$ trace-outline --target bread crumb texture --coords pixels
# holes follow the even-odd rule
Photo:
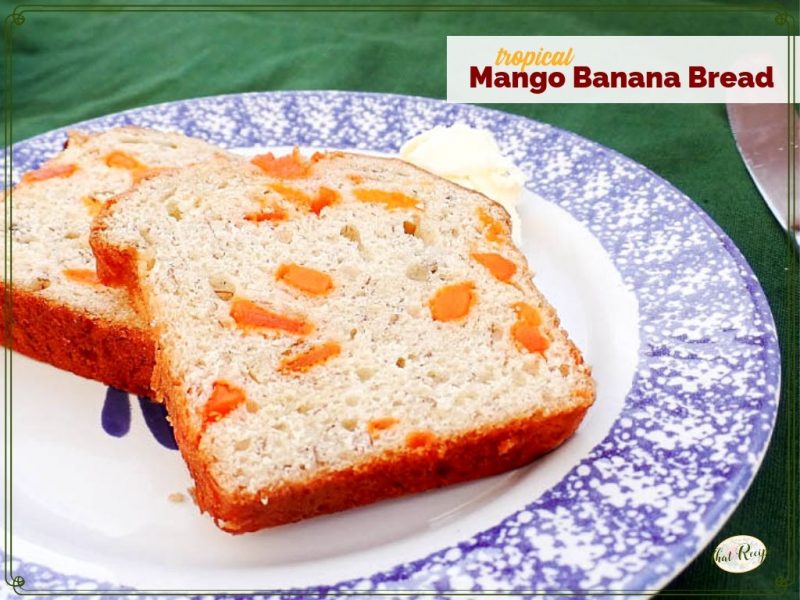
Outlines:
[[[146,307],[159,340],[154,388],[167,400],[179,443],[197,484],[198,503],[226,530],[240,532],[513,468],[558,445],[572,433],[595,398],[589,369],[559,324],[555,312],[534,286],[524,257],[510,241],[507,213],[489,199],[397,160],[336,153],[305,158],[296,151],[287,157],[261,156],[248,162],[209,162],[146,179],[96,218],[92,242],[100,262],[112,251],[135,257],[116,269],[139,283],[131,287]],[[279,218],[252,218],[253,214],[283,215]]]

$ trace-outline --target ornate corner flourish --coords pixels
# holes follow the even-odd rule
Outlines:
[[[14,10],[10,16],[11,20],[14,25],[20,26],[24,24],[26,19],[24,15],[24,9],[20,6],[15,6]]]
[[[775,15],[774,20],[775,24],[779,26],[785,26],[787,29],[787,35],[796,35],[797,32],[796,27],[796,21],[794,15],[788,12],[782,11],[784,12],[779,12]]]
[[[789,587],[792,582],[791,578],[787,575],[781,575],[775,578],[775,586],[779,592],[785,592]]]

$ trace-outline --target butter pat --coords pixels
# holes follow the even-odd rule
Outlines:
[[[503,206],[510,216],[512,227],[512,237],[515,244],[520,245],[521,223],[516,207],[520,200],[525,179],[521,171],[508,159],[501,154],[499,147],[490,131],[472,128],[459,122],[450,127],[438,126],[415,137],[404,144],[400,151],[400,157],[404,160],[467,188],[480,192]]]

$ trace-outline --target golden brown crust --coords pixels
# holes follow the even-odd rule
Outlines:
[[[211,462],[199,449],[200,433],[191,433],[190,417],[181,386],[169,381],[157,367],[153,383],[156,388],[166,390],[165,400],[175,428],[178,444],[196,484],[194,496],[200,509],[210,514],[220,528],[232,533],[244,533],[343,510],[385,499],[497,474],[522,466],[557,447],[574,433],[594,399],[594,389],[578,390],[575,395],[581,401],[567,410],[547,415],[536,414],[456,437],[442,439],[424,448],[390,452],[340,471],[324,473],[307,482],[291,483],[271,491],[266,499],[250,494],[230,494],[220,489],[210,471]]]
[[[100,281],[105,285],[125,288],[133,298],[137,295],[138,285],[134,272],[137,254],[135,249],[127,248],[120,249],[109,245],[100,237],[95,235],[95,229],[93,225],[90,243],[96,258],[96,270]]]
[[[138,251],[133,247],[119,247],[109,244],[103,236],[106,226],[105,220],[114,210],[114,206],[120,198],[124,198],[127,194],[123,193],[107,202],[92,222],[89,239],[89,243],[95,256],[96,270],[99,280],[105,285],[124,288],[128,293],[131,305],[144,322],[150,322],[145,305],[141,296],[137,272]],[[155,338],[155,332],[150,334]]]
[[[7,317],[5,308],[2,341],[7,346],[10,337],[12,349],[65,370],[141,395],[150,395],[150,381],[154,362],[155,348],[152,339],[143,330],[77,311],[68,306],[43,298],[36,293],[11,285],[11,322]],[[0,282],[0,289],[6,299],[5,287]]]

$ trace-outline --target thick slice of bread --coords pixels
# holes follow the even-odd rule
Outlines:
[[[94,222],[91,242],[103,280],[126,286],[157,333],[154,391],[166,400],[181,451],[196,482],[196,501],[227,532],[244,532],[512,469],[558,446],[574,432],[594,398],[594,384],[580,354],[560,327],[555,312],[534,286],[523,255],[510,242],[507,214],[490,200],[398,160],[334,153],[305,160],[298,156],[256,160],[264,170],[244,162],[213,161],[154,178],[112,201]]]
[[[12,349],[61,368],[140,394],[148,394],[153,365],[154,347],[150,333],[130,307],[125,292],[101,285],[94,274],[95,262],[88,241],[91,220],[109,198],[131,187],[134,182],[163,168],[183,166],[215,156],[223,151],[204,142],[177,134],[124,126],[97,135],[71,131],[65,149],[35,172],[25,174],[14,190],[10,224],[12,268],[11,301],[12,324],[4,317],[3,342],[8,342],[10,332]]]

